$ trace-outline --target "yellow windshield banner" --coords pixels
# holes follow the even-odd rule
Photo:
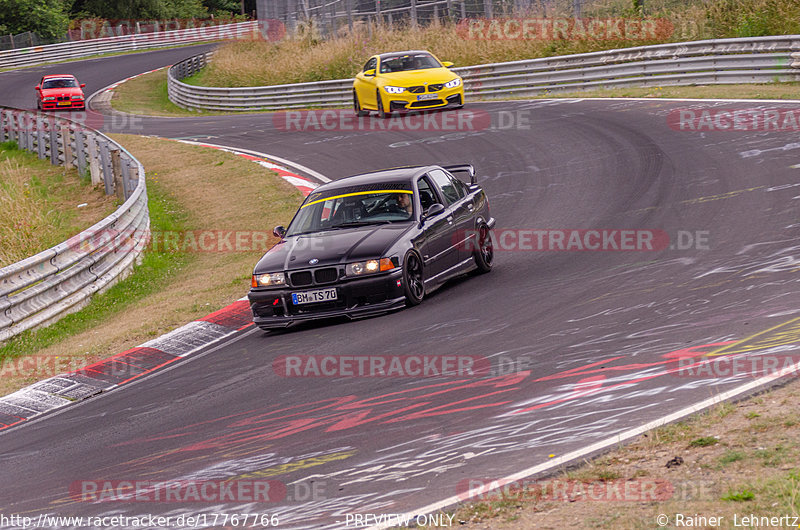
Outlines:
[[[408,194],[413,195],[413,192],[410,190],[394,189],[395,190],[375,190],[356,192],[339,195],[328,197],[321,199],[315,200],[303,205],[301,209],[311,205],[326,201],[331,200],[352,196],[390,193],[399,194]]]

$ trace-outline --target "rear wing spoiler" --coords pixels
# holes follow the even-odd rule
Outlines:
[[[470,180],[470,186],[474,186],[476,183],[474,166],[470,164],[464,164],[460,165],[441,166],[446,170],[452,173],[462,172],[463,174],[464,172],[468,173]]]

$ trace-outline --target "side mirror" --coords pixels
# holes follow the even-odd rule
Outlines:
[[[35,91],[40,91],[41,89],[41,88],[38,84],[35,88]]]
[[[363,74],[365,77],[375,77],[376,75],[376,70],[374,69],[371,69],[364,71]]]
[[[445,207],[440,203],[433,203],[423,215],[422,220],[424,222],[430,218],[438,215],[445,211]]]
[[[285,238],[286,230],[283,226],[278,225],[280,226],[276,226],[273,230],[273,235],[281,239]]]
[[[80,88],[85,88],[86,84],[85,86],[85,83],[81,83],[80,86]]]
[[[454,65],[454,63],[449,61],[443,61],[442,63],[444,67],[448,68],[452,68]]]

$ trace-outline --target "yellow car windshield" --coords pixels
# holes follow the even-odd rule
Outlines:
[[[381,59],[380,68],[380,73],[389,73],[416,70],[435,68],[439,68],[443,66],[432,56],[428,54],[409,54]]]

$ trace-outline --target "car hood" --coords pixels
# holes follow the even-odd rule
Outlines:
[[[54,88],[42,89],[41,92],[43,96],[62,96],[83,95],[82,89],[78,87],[68,87],[66,88]]]
[[[384,255],[390,248],[414,223],[405,222],[320,232],[289,237],[274,246],[263,256],[254,269],[256,274],[341,264],[389,256]],[[319,260],[312,264],[311,260]]]
[[[446,83],[459,76],[447,68],[441,68],[436,68],[380,74],[380,79],[385,80],[387,84],[396,83],[401,83],[408,86],[412,86],[425,83]]]

